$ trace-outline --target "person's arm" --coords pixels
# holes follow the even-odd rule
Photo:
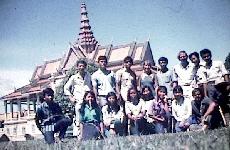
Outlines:
[[[190,100],[187,99],[187,101],[185,98],[184,102],[186,106],[187,109],[184,115],[183,114],[183,119],[184,121],[188,119],[192,114],[192,105],[190,101]]]
[[[176,111],[174,102],[171,103],[173,103],[172,106],[172,116],[176,119],[174,120],[179,121],[180,119],[178,115],[177,117],[177,111]]]
[[[141,91],[142,90],[141,79],[141,74],[137,79],[137,86],[140,88],[137,90]]]
[[[120,70],[118,70],[116,74],[116,90],[117,98],[120,99],[121,95],[120,91],[121,93],[121,77],[122,79],[121,75],[122,76],[120,72]]]
[[[100,132],[103,137],[104,134],[104,126],[103,122],[100,122]]]
[[[204,118],[205,118],[213,112],[215,108],[218,104],[216,102],[212,101],[209,105],[209,106],[203,117]]]
[[[97,91],[98,87],[98,82],[96,78],[96,74],[93,74],[91,77],[93,89],[93,91],[95,95],[96,98],[98,95],[98,89]]]
[[[168,97],[166,95],[163,102],[164,102],[164,109],[167,114],[169,112],[168,101]]]
[[[102,107],[102,118],[104,119],[102,119],[105,126],[109,126],[111,122],[111,118],[109,116],[108,112],[107,108],[108,110],[108,105],[106,105]]]
[[[72,87],[74,82],[74,76],[71,76],[67,82],[64,86],[64,94],[67,95],[70,101],[70,102],[74,103],[76,101],[73,95],[70,90],[70,87]]]
[[[178,73],[177,75],[175,67],[173,67],[172,72],[172,86],[173,88],[178,85]]]
[[[148,116],[153,119],[157,121],[161,121],[161,122],[165,121],[165,118],[163,117],[157,116],[150,114]]]
[[[79,136],[81,140],[83,137],[83,123],[80,123],[80,135]]]

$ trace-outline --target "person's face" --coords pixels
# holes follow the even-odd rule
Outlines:
[[[107,61],[105,60],[99,60],[99,63],[98,61],[100,68],[106,68],[107,64]]]
[[[179,60],[182,61],[187,61],[187,54],[183,52],[182,51],[179,55]]]
[[[175,99],[180,99],[183,95],[183,93],[181,92],[175,92],[174,95]]]
[[[136,98],[137,96],[137,91],[133,89],[131,90],[130,91],[130,97],[132,98]]]
[[[90,102],[94,101],[94,96],[90,93],[89,92],[86,96],[85,100],[88,102]]]
[[[198,58],[194,55],[192,55],[191,60],[191,62],[195,64],[196,65],[198,65],[200,63],[200,59]]]
[[[81,72],[85,71],[86,66],[84,64],[80,63],[77,65],[77,69]]]
[[[150,94],[150,90],[148,88],[144,88],[143,92],[141,93],[144,95],[149,95]]]
[[[143,68],[145,72],[149,72],[151,68],[151,65],[148,63],[144,63],[144,64]]]
[[[159,90],[157,94],[159,95],[157,96],[161,99],[164,99],[166,94],[164,91],[160,90]]]
[[[209,63],[211,60],[211,55],[208,53],[202,55],[202,59],[207,63]]]
[[[167,66],[167,62],[165,61],[160,61],[159,64],[161,68],[166,68]]]
[[[115,102],[116,100],[115,96],[110,96],[109,95],[108,100],[111,104]]]
[[[202,96],[200,91],[196,91],[198,92],[195,92],[194,96],[193,94],[194,100],[199,101],[201,100]]]
[[[124,66],[126,69],[130,69],[132,65],[132,62],[130,61],[126,61],[124,62]]]
[[[53,100],[54,96],[46,93],[44,97],[44,100],[47,102],[49,102]]]

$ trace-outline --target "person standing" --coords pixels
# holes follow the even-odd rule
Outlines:
[[[81,104],[83,101],[83,97],[86,91],[88,91],[92,89],[91,76],[89,72],[87,71],[86,70],[87,64],[84,60],[80,60],[76,62],[77,73],[73,75],[72,75],[64,86],[64,91],[65,95],[67,95],[69,99],[75,106],[75,114],[73,130],[73,134],[74,136],[78,136],[79,134],[79,111]]]
[[[224,117],[223,118],[226,126],[229,126],[230,122],[230,109],[228,105],[230,103],[228,95],[229,95],[230,89],[230,85],[229,74],[230,74],[226,69],[223,62],[221,61],[215,60],[217,61],[212,60],[212,54],[210,50],[208,49],[204,49],[200,51],[200,55],[204,62],[203,63],[203,64],[205,68],[205,73],[207,80],[207,91],[209,98],[210,98],[218,103],[222,112]]]
[[[137,88],[136,74],[135,73],[131,68],[131,67],[133,64],[133,59],[129,56],[128,56],[124,58],[123,64],[123,68],[117,71],[116,74],[116,91],[118,95],[118,98],[121,98],[123,102],[127,101],[127,93],[129,89],[133,87]]]
[[[155,95],[156,81],[156,71],[155,73],[152,69],[151,71],[152,66],[151,62],[149,60],[145,60],[147,61],[144,61],[143,66],[143,71],[140,76],[139,79],[139,86],[141,90],[144,86],[146,86],[150,87],[151,90],[153,95],[155,96],[156,94]]]
[[[194,86],[194,88],[198,88],[202,89],[203,95],[206,96],[207,96],[207,79],[205,75],[205,68],[200,62],[199,53],[195,52],[194,52],[190,54],[189,53],[189,57],[190,61],[194,64],[195,74],[195,78],[194,78],[195,80],[193,88]]]
[[[158,63],[160,67],[157,71],[156,77],[158,86],[164,86],[168,89],[167,90],[168,95],[167,93],[168,98],[172,98],[173,96],[172,90],[173,82],[174,81],[175,81],[173,74],[173,72],[172,71],[168,69],[167,64],[168,66],[168,59],[165,57],[161,57],[158,59]]]
[[[195,69],[193,64],[188,62],[188,56],[186,52],[184,51],[180,51],[178,55],[178,59],[180,62],[180,64],[175,65],[173,69],[173,71],[175,78],[173,82],[174,82],[174,86],[172,87],[175,87],[175,85],[180,85],[182,88],[184,92],[184,96],[189,97],[191,100],[192,98],[193,82],[194,82],[195,74]]]
[[[107,102],[106,98],[107,94],[111,92],[115,92],[116,83],[115,80],[115,75],[113,71],[107,70],[107,60],[106,56],[99,56],[98,59],[99,69],[95,72],[92,75],[92,80],[93,90],[97,98],[98,102],[98,104],[102,107],[107,104]]]

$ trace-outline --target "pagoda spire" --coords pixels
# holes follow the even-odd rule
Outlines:
[[[85,3],[82,3],[81,6],[81,22],[79,35],[77,44],[82,47],[85,51],[86,54],[91,53],[94,49],[95,51],[95,48],[97,44],[98,43],[94,37],[93,32],[91,30],[91,26],[89,24],[89,20],[87,14],[88,14],[87,12]]]

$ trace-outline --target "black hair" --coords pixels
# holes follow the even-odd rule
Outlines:
[[[110,112],[113,110],[117,113],[120,109],[120,107],[116,94],[113,92],[109,92],[106,97],[107,103],[108,103],[108,107],[107,111]],[[108,100],[109,96],[110,97],[113,96],[115,97],[115,105],[113,105],[112,108],[109,104],[110,102]]]
[[[193,88],[192,95],[193,96],[194,96],[196,92],[200,92],[201,96],[202,94],[202,90],[199,88],[195,88],[194,90]]]
[[[80,64],[84,64],[84,66],[87,66],[87,64],[85,60],[78,60],[76,64],[78,66]]]
[[[131,62],[129,63],[133,64],[133,60],[132,57],[128,56],[126,56],[123,61],[124,62]]]
[[[158,64],[160,64],[160,61],[165,61],[168,65],[168,59],[165,57],[160,57],[158,60]]]
[[[190,54],[189,55],[189,59],[191,60],[193,55],[199,59],[199,53],[195,52],[194,52]]]
[[[141,98],[146,101],[150,100],[154,99],[153,93],[150,87],[146,85],[142,87],[141,92]],[[147,88],[150,92],[149,99],[147,100],[144,98],[144,94],[143,93],[144,89],[146,89]]]
[[[140,99],[140,97],[139,93],[135,87],[131,87],[131,89],[130,87],[127,93],[127,101],[128,101],[132,102],[129,100],[131,100],[130,93],[131,90],[135,90],[136,91],[138,100]]]
[[[44,95],[48,95],[53,97],[54,95],[54,90],[53,92],[52,88],[45,88],[42,92],[43,98],[46,96]]]
[[[94,92],[92,91],[86,91],[83,98],[83,103],[81,105],[80,111],[79,109],[80,114],[84,114],[84,111],[85,107],[88,102],[85,100],[87,95],[90,94],[94,97],[94,102],[93,100],[91,106],[94,108],[100,107],[99,106],[96,101],[96,97]]]
[[[105,56],[99,56],[98,58],[98,62],[101,60],[105,60],[107,63],[107,57]]]
[[[167,96],[167,88],[164,86],[158,86],[157,91],[157,95],[159,91],[163,91]]]
[[[211,56],[212,56],[211,51],[208,49],[204,49],[200,51],[200,56],[203,57],[203,55],[208,54]]]
[[[183,95],[183,90],[181,86],[179,85],[175,86],[173,89],[173,93],[177,93],[181,92]]]

